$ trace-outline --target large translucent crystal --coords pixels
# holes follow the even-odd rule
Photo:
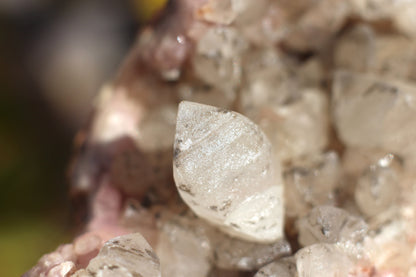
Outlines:
[[[245,117],[237,113],[210,106],[189,102],[182,102],[179,107],[174,148],[174,158],[173,165],[175,182],[180,194],[185,201],[197,215],[219,226],[225,231],[232,235],[245,239],[262,242],[269,242],[274,241],[282,237],[283,221],[283,189],[279,164],[272,158],[271,144],[258,126]]]

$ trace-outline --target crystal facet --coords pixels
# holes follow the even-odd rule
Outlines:
[[[259,127],[245,117],[237,113],[205,105],[189,102],[182,102],[179,107],[174,148],[174,160],[173,165],[175,182],[181,196],[197,215],[220,227],[231,235],[254,241],[265,242],[273,241],[282,237],[283,221],[283,188],[278,163],[273,159],[270,143]]]

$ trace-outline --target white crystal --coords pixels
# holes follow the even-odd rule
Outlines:
[[[272,261],[291,254],[291,250],[290,244],[286,240],[282,239],[275,242],[266,244],[262,243],[256,243],[243,240],[236,238],[232,238],[218,231],[215,231],[210,234],[211,243],[214,250],[214,263],[218,268],[234,270],[236,269],[243,270],[252,270],[257,269],[266,264]]]
[[[275,155],[283,160],[291,160],[300,156],[316,154],[323,150],[326,146],[328,142],[328,101],[323,92],[317,89],[308,89],[302,92],[300,97],[286,104],[273,106],[268,110],[264,110],[265,116],[259,120],[259,124],[263,129],[273,145]]]
[[[292,77],[293,73],[289,67],[288,63],[282,55],[273,48],[267,48],[257,51],[251,51],[245,58],[245,66],[244,71],[246,78],[246,84],[243,88],[241,94],[241,100],[242,112],[250,118],[255,120],[262,108],[280,104],[287,102],[298,94],[298,88],[296,85],[296,80]]]
[[[281,179],[280,166],[272,157],[270,143],[258,126],[240,114],[210,106],[189,102],[182,102],[179,107],[174,148],[174,160],[173,165],[175,182],[180,194],[185,201],[197,215],[219,226],[232,235],[245,239],[262,242],[275,241],[283,236],[283,188]]]
[[[334,34],[341,28],[347,17],[350,13],[350,6],[348,1],[338,0],[322,0],[318,1],[309,1],[313,4],[298,17],[294,21],[293,25],[287,36],[284,40],[285,44],[292,49],[299,51],[321,50],[329,41]]]
[[[296,266],[295,261],[293,257],[288,257],[290,258],[285,258],[272,262],[261,268],[259,270],[255,275],[254,277],[292,277],[296,276]]]
[[[292,217],[303,216],[313,207],[320,205],[333,204],[334,200],[334,191],[339,184],[339,179],[341,176],[341,170],[338,156],[334,151],[297,160],[289,167],[284,171],[285,195],[285,205],[286,215]]]
[[[350,215],[345,211],[336,207],[326,206],[320,206],[313,209],[309,214],[298,221],[299,235],[298,240],[301,245],[306,246],[318,243],[333,243],[350,241],[354,243],[362,241],[367,231],[367,226],[362,219]]]
[[[241,83],[241,64],[242,54],[244,53],[248,46],[245,40],[241,36],[237,29],[230,27],[214,27],[207,30],[206,32],[198,42],[196,48],[196,52],[193,61],[194,70],[200,79],[213,86],[222,89],[227,90],[236,88]]]
[[[399,185],[399,176],[397,171],[394,167],[390,167],[385,160],[387,157],[385,159],[381,159],[379,164],[374,164],[367,169],[358,180],[355,192],[355,200],[362,213],[368,216],[375,216],[388,209],[394,205],[399,193],[398,189]]]
[[[416,80],[415,72],[416,62],[412,54],[416,49],[416,45],[414,41],[408,38],[398,34],[377,34],[370,26],[362,24],[355,27],[340,38],[337,42],[334,51],[334,59],[335,67],[350,70],[356,72],[366,72],[397,79],[410,80]],[[356,53],[351,56],[350,53]]]
[[[95,276],[126,276],[161,277],[159,260],[146,240],[138,233],[134,233],[114,238],[106,242],[96,257],[90,261],[86,269],[90,274],[98,274]]]
[[[358,75],[353,73],[342,71],[338,71],[335,76],[333,90],[333,112],[336,127],[341,140],[349,146],[371,148],[378,148],[397,153],[403,157],[413,157],[416,152],[416,144],[414,144],[416,137],[416,122],[414,119],[416,115],[416,87],[409,83],[393,81],[383,78],[377,77],[370,75]]]
[[[235,90],[221,90],[209,85],[201,83],[192,83],[190,84],[183,84],[178,87],[178,92],[180,100],[183,100],[193,102],[202,103],[223,108],[231,108],[234,103],[236,99],[237,94]]]
[[[301,249],[295,254],[297,271],[299,277],[348,277],[350,272],[353,268],[353,262],[338,246],[331,244],[313,244],[315,245],[308,246]]]
[[[210,243],[204,233],[199,230],[202,226],[198,225],[200,221],[178,216],[174,216],[170,215],[170,217],[161,221],[159,235],[157,245],[156,252],[160,259],[162,276],[177,277],[187,276],[202,277],[206,277],[211,267],[212,251]]]
[[[171,149],[173,144],[173,140],[175,129],[175,119],[177,111],[176,105],[170,104],[162,105],[149,110],[138,125],[138,142],[142,149],[146,149],[146,151],[155,151],[167,149]]]
[[[209,0],[206,4],[199,9],[197,15],[210,22],[222,24],[229,24],[235,22],[238,24],[245,24],[250,23],[254,20],[258,18],[263,14],[266,9],[268,5],[269,0],[260,0],[256,1],[246,0]]]

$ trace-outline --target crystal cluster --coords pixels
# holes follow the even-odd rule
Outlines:
[[[260,0],[178,0],[170,2],[165,13],[155,25],[144,28],[115,80],[103,88],[96,102],[96,110],[88,129],[77,137],[78,152],[72,166],[71,192],[78,201],[87,199],[81,210],[87,213],[86,233],[42,258],[25,276],[193,276],[197,277],[248,276],[262,277],[385,276],[416,276],[416,174],[416,59],[416,5],[415,1],[357,0]]]

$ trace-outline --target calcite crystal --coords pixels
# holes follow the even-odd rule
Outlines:
[[[289,257],[291,258],[284,258],[277,261],[272,262],[265,266],[259,269],[259,271],[253,276],[256,277],[289,277],[296,276],[296,266],[295,261],[293,257]]]
[[[347,145],[358,147],[379,148],[399,154],[404,157],[411,158],[415,152],[415,145],[413,142],[416,136],[416,129],[414,126],[416,123],[413,119],[415,115],[415,99],[416,91],[413,84],[400,81],[391,81],[387,79],[371,75],[359,75],[355,73],[343,71],[338,71],[335,76],[333,92],[333,110],[336,127],[341,138]]]
[[[86,269],[74,274],[74,276],[126,276],[161,277],[159,260],[146,240],[138,233],[134,233],[114,238],[106,242],[96,257],[90,261]]]
[[[218,226],[230,234],[245,239],[261,242],[268,242],[276,240],[283,236],[283,188],[281,178],[280,166],[277,160],[273,159],[271,145],[267,138],[260,128],[248,119],[240,114],[210,106],[185,101],[180,104],[178,114],[175,139],[173,165],[175,182],[181,196],[196,214]]]
[[[350,215],[345,211],[336,207],[326,206],[320,206],[315,208],[306,216],[300,219],[298,223],[299,232],[299,236],[298,240],[301,245],[306,246],[318,243],[330,243],[345,242],[352,241],[354,244],[363,240],[368,228],[363,219],[358,218]]]
[[[296,253],[296,261],[297,273],[299,277],[315,276],[330,277],[336,276],[345,277],[352,275],[354,268],[354,261],[336,245],[322,243],[320,244],[316,244],[303,248]]]
[[[95,111],[88,126],[76,138],[77,151],[71,170],[71,192],[81,217],[87,220],[82,234],[69,243],[42,257],[24,277],[117,276],[274,277],[321,277],[328,276],[393,277],[416,276],[416,173],[416,62],[415,1],[401,0],[171,0],[154,24],[145,27],[116,77],[111,83],[104,86],[95,103]]]

